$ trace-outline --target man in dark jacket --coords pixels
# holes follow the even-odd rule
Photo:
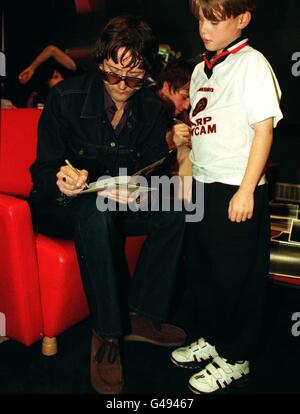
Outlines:
[[[185,342],[185,334],[182,329],[166,323],[180,255],[184,232],[184,216],[182,212],[168,211],[140,211],[131,215],[139,230],[149,235],[143,247],[130,288],[129,297],[129,316],[127,310],[127,270],[124,248],[126,213],[119,211],[98,211],[96,204],[96,193],[78,195],[89,181],[95,181],[102,175],[118,176],[120,168],[126,168],[128,175],[166,155],[168,151],[165,136],[167,126],[163,106],[159,100],[144,84],[154,65],[158,45],[149,26],[145,22],[130,16],[112,18],[104,28],[97,44],[97,53],[99,72],[63,81],[51,90],[48,101],[40,119],[37,159],[30,168],[34,185],[30,200],[35,229],[43,233],[57,237],[74,238],[83,282],[90,308],[93,324],[91,359],[91,383],[99,393],[120,393],[123,387],[122,359],[120,355],[120,341],[125,335],[127,340],[140,340],[164,346],[176,346]],[[127,204],[128,192],[106,192],[106,198]],[[76,170],[65,164],[65,159],[69,160]]]

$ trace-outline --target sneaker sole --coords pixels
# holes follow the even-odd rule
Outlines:
[[[130,342],[143,342],[148,343],[159,346],[168,347],[175,347],[183,345],[184,343],[183,341],[179,342],[170,342],[168,343],[156,341],[152,339],[147,338],[142,336],[134,335],[128,335],[124,337],[124,340]]]
[[[171,355],[171,361],[177,366],[186,369],[192,370],[196,369],[201,369],[209,363],[212,359],[212,358],[206,360],[200,361],[202,362],[196,361],[192,361],[187,363],[181,362],[183,363],[176,361]]]
[[[245,387],[249,385],[250,379],[249,374],[247,374],[247,375],[237,380],[235,380],[227,386],[223,388],[220,388],[214,391],[210,392],[204,392],[200,391],[192,386],[193,385],[188,384],[188,387],[193,393],[198,394],[218,394],[227,393],[227,391],[233,389],[237,389]]]

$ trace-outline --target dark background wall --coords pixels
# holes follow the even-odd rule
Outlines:
[[[64,49],[78,46],[93,45],[104,22],[111,16],[126,12],[142,16],[147,19],[154,29],[161,43],[167,43],[176,51],[180,51],[185,59],[194,58],[203,49],[198,34],[198,23],[189,10],[189,0],[101,0],[103,8],[88,14],[76,14],[75,0],[6,0],[4,4],[5,28],[5,51],[7,59],[7,71],[6,88],[7,94],[17,106],[23,106],[27,95],[32,85],[24,86],[18,84],[17,76],[47,44],[53,43]],[[280,164],[279,179],[294,182],[300,182],[300,115],[299,111],[300,73],[300,0],[287,0],[280,2],[265,0],[257,0],[258,6],[248,31],[252,45],[262,51],[271,63],[279,80],[283,94],[282,99],[282,107],[284,118],[276,132],[272,153],[274,160]],[[291,70],[294,66],[294,76]],[[97,0],[90,1],[96,4]]]

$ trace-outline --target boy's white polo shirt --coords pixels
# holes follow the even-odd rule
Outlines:
[[[228,55],[224,61],[214,66],[212,75],[209,79],[204,71],[205,62],[202,62],[195,67],[192,77],[190,90],[192,131],[192,149],[190,157],[193,164],[193,176],[207,183],[218,182],[234,185],[240,185],[245,172],[254,135],[254,131],[251,125],[272,117],[274,128],[282,117],[279,102],[281,95],[280,87],[271,66],[261,53],[246,44],[244,39],[227,50],[236,52]],[[266,181],[263,176],[258,184],[262,184]]]

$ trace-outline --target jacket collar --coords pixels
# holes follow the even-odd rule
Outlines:
[[[104,99],[103,82],[99,73],[95,71],[91,76],[87,85],[86,93],[86,97],[83,104],[81,114],[81,118],[94,118],[103,116],[104,108]]]

